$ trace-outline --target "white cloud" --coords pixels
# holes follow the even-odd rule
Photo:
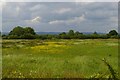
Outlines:
[[[38,16],[30,20],[24,20],[28,23],[40,23],[42,18]]]
[[[63,20],[57,20],[53,21],[50,21],[49,24],[60,24],[66,22]]]
[[[34,22],[40,22],[41,21],[41,17],[38,16],[36,17],[30,21]]]
[[[63,8],[53,11],[56,13],[61,14],[71,11],[71,8]]]
[[[82,16],[76,17],[73,19],[68,20],[67,22],[70,23],[75,23],[79,24],[81,22],[85,20],[85,15],[83,14]]]
[[[49,24],[75,24],[73,23],[78,24],[85,20],[85,15],[83,14],[84,15],[77,17],[72,18],[74,19],[62,20],[58,20],[50,21]]]

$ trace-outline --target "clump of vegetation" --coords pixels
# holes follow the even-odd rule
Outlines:
[[[111,74],[102,73],[98,73],[91,76],[90,77],[89,79],[100,78],[98,79],[108,78],[108,80],[119,80],[118,77],[118,72],[114,70],[112,66],[109,64],[105,58],[102,59],[102,60],[108,68],[108,69],[110,73]]]
[[[3,38],[14,39],[34,39],[36,34],[34,31],[34,29],[30,27],[25,27],[25,28],[19,26],[15,27],[12,31],[10,31],[9,35],[5,36],[4,34],[3,37]]]
[[[106,60],[105,57],[103,60],[105,64],[105,66],[106,64],[112,76],[109,76],[109,78],[113,78],[115,80],[120,80],[116,77],[116,73],[112,67]]]

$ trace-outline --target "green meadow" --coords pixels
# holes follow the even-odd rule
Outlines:
[[[18,39],[16,40],[3,40],[2,43],[2,74],[3,78],[89,78],[93,77],[98,78],[109,78],[109,77],[111,74],[110,69],[109,71],[108,67],[102,60],[104,57],[108,63],[109,63],[116,73],[118,72],[118,40],[116,39],[81,39],[61,40],[63,39],[55,40],[26,40]]]

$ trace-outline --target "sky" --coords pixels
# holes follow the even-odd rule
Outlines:
[[[92,32],[96,31],[97,32],[101,32],[106,33],[113,29],[118,30],[118,3],[116,2],[6,2],[6,3],[2,5],[2,31],[4,32],[8,32],[12,30],[15,26],[32,27],[37,32],[64,32],[68,31],[72,29],[76,31],[85,32]]]

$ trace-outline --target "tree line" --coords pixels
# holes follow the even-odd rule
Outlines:
[[[96,32],[95,32],[91,34],[84,34],[78,31],[75,32],[74,30],[69,30],[69,32],[63,32],[59,34],[43,34],[45,35],[36,34],[33,28],[29,27],[25,27],[25,28],[18,26],[16,27],[12,30],[10,31],[8,35],[3,34],[2,37],[4,39],[43,39],[41,40],[48,39],[103,39],[114,38],[118,39],[116,38],[120,38],[120,36],[116,30],[112,30],[108,32],[110,33],[104,34],[99,34]]]

